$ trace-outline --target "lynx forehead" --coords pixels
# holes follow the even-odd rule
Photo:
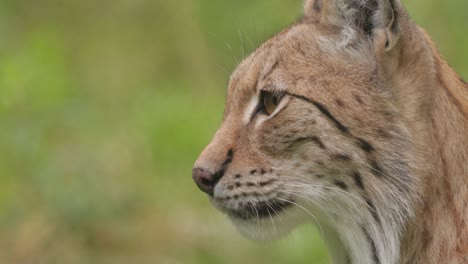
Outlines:
[[[266,240],[280,237],[302,223],[315,222],[322,229],[331,254],[335,263],[430,263],[468,263],[468,134],[468,87],[441,57],[424,31],[412,23],[399,0],[306,0],[303,18],[267,41],[241,63],[230,79],[223,122],[212,141],[202,153],[194,165],[193,178],[200,189],[206,193],[215,207],[227,214],[241,233],[253,239]]]

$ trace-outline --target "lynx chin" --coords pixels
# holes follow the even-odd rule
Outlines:
[[[256,240],[277,239],[303,223],[319,223],[334,263],[373,264],[455,264],[468,263],[468,85],[448,65],[438,52],[425,31],[413,23],[399,0],[306,0],[302,18],[263,44],[240,64],[230,78],[223,121],[222,125],[194,165],[193,178],[200,189],[207,194],[213,205],[226,214],[242,234]]]

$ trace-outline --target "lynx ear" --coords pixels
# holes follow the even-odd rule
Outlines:
[[[397,42],[399,31],[399,27],[398,22],[400,10],[400,5],[399,0],[306,0],[305,5],[305,16],[313,18],[321,23],[337,26],[349,32],[354,32],[357,37],[370,36],[375,46],[383,51],[387,51],[393,48]]]

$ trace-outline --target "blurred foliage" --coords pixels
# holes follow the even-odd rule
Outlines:
[[[259,0],[218,1],[200,0],[167,1],[161,0],[41,0],[0,0],[0,263],[301,263],[328,263],[328,258],[317,230],[311,226],[301,228],[283,241],[259,245],[241,238],[225,218],[213,209],[191,181],[191,165],[220,124],[227,78],[239,60],[270,36],[296,19],[300,14],[301,1]],[[415,20],[427,29],[451,65],[464,77],[468,77],[468,37],[466,33],[468,1],[407,0],[406,4]]]

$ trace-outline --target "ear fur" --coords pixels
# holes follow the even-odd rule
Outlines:
[[[399,33],[399,16],[400,4],[399,0],[306,0],[304,10],[305,16],[311,18],[323,24],[327,24],[340,27],[347,32],[354,32],[355,37],[370,36],[376,49],[382,52],[391,50],[396,44]]]
[[[306,0],[304,4],[304,10],[305,16],[310,17],[319,17],[322,12],[323,8],[323,5],[326,0]]]

